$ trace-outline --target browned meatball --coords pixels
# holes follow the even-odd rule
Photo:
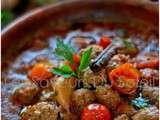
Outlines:
[[[121,102],[117,108],[116,112],[118,112],[116,113],[120,115],[121,114],[125,114],[129,116],[132,116],[133,115],[137,112],[133,106],[127,102]]]
[[[102,47],[98,45],[94,44],[95,45],[90,45],[86,48],[80,50],[80,56],[82,56],[82,54],[90,48],[92,48],[91,59],[93,59],[97,57],[103,50],[103,47]]]
[[[147,84],[151,86],[158,86],[159,82],[159,71],[154,69],[148,68],[144,68],[146,69],[142,69],[140,70],[142,78],[142,81]]]
[[[11,96],[11,101],[12,99],[13,103],[23,105],[28,105],[33,103],[38,99],[37,96],[40,90],[39,89],[35,84],[28,83],[24,83],[19,85],[13,90],[13,92]]]
[[[125,114],[121,114],[123,115],[120,115],[113,119],[116,120],[130,120],[128,116]]]
[[[116,112],[119,116],[121,114],[125,114],[129,116],[130,116],[134,115],[137,111],[132,105],[127,102],[121,102],[118,106]]]
[[[142,92],[143,96],[147,98],[158,107],[159,105],[159,88],[157,87],[151,87],[147,85],[144,85],[143,88]]]
[[[20,120],[57,120],[59,111],[59,108],[54,104],[49,103],[45,102],[42,102],[38,103],[32,106],[28,106],[23,109],[22,110],[20,114]]]
[[[104,85],[104,83],[106,83],[107,78],[105,69],[102,69],[101,71],[94,73],[96,72],[94,72],[89,68],[87,69],[86,69],[82,75],[82,81],[85,87],[90,88],[88,87],[94,86],[95,87],[99,85]]]
[[[114,110],[116,109],[118,105],[121,101],[121,99],[118,93],[119,92],[117,92],[113,90],[112,89],[111,87],[106,85],[107,86],[98,86],[96,89],[95,94],[97,99],[99,103],[106,105],[109,109]]]
[[[134,120],[159,120],[159,112],[157,108],[153,106],[150,107],[146,108],[145,108],[138,111],[132,118]]]
[[[78,113],[79,114],[83,108],[89,104],[93,103],[95,101],[95,97],[92,91],[91,91],[87,89],[82,89],[84,88],[76,90],[72,93],[71,100],[71,111],[74,113]]]
[[[109,71],[120,65],[125,63],[129,61],[130,61],[130,59],[129,55],[121,54],[117,54],[113,56],[108,63],[107,67],[107,71]]]

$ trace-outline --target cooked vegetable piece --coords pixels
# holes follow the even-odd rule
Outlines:
[[[88,105],[86,108],[85,107],[82,113],[81,120],[111,120],[111,115],[109,109],[104,106],[104,105],[96,103]]]
[[[102,36],[100,40],[99,45],[103,47],[104,48],[105,48],[111,43],[111,39],[110,38],[106,36]]]
[[[67,81],[69,80],[62,78],[64,77],[60,77],[58,78],[57,78],[55,82],[52,83],[54,84],[52,84],[56,94],[56,99],[61,106],[62,104],[62,106],[68,113],[70,112],[69,107],[70,109],[70,104],[71,100],[70,102],[71,98],[72,90],[72,86],[70,82],[71,81]]]
[[[43,63],[37,63],[39,64],[35,64],[30,73],[28,74],[28,78],[33,82],[38,82],[43,80],[47,80],[52,77],[53,77],[53,75],[50,71],[49,73],[49,68],[50,68],[52,67],[47,64]]]
[[[112,70],[109,74],[109,78],[111,82],[113,88],[117,90],[119,92],[123,94],[125,94],[129,95],[135,93],[137,88],[138,82],[140,78],[140,74],[139,71],[134,68],[132,64],[128,63],[124,63],[126,64],[123,64]]]

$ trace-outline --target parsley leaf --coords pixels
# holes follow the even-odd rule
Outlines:
[[[51,69],[51,72],[54,74],[60,75],[64,77],[64,78],[75,77],[78,79],[80,79],[80,72],[89,66],[91,53],[92,53],[92,48],[89,49],[83,53],[83,54],[80,61],[80,65],[79,66],[75,66],[79,68],[74,71],[72,70],[70,66],[64,65],[63,66],[59,68],[55,68]],[[58,39],[56,45],[57,47],[55,48],[55,52],[54,52],[57,57],[61,57],[62,59],[67,60],[71,63],[70,64],[74,66],[75,65],[73,57],[74,52],[75,53],[74,49],[67,44],[66,44],[62,41],[64,40]]]
[[[134,99],[133,101],[132,99],[132,104],[138,108],[144,108],[149,106],[149,102],[148,104],[149,100],[144,99],[141,94],[139,97]]]
[[[63,68],[64,69],[58,68],[54,68],[49,71],[55,74],[63,76],[64,78],[68,78],[72,76],[76,76],[76,74],[72,71],[68,70],[68,67],[65,67],[65,69]]]
[[[11,11],[7,10],[1,10],[1,17],[2,27],[6,26],[7,24],[11,22],[14,18],[14,15]]]
[[[123,40],[124,44],[127,49],[135,49],[135,47],[131,40],[130,39],[127,39]]]
[[[79,68],[77,69],[80,71],[81,71],[88,67],[90,62],[90,57],[92,52],[92,48],[90,48],[85,52],[84,52],[81,59]]]
[[[55,48],[55,52],[54,52],[56,56],[61,58],[64,59],[69,60],[73,65],[74,63],[73,57],[74,49],[72,47],[66,44],[64,44],[63,40],[59,39],[58,38],[56,45],[58,47]]]

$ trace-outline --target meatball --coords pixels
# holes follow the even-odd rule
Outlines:
[[[95,87],[99,85],[104,85],[102,84],[106,83],[107,78],[105,69],[102,69],[101,71],[94,73],[96,72],[94,72],[89,68],[87,68],[84,72],[81,77],[82,77],[82,81],[85,87],[90,88],[91,87]]]
[[[128,116],[125,114],[121,114],[123,115],[120,115],[113,119],[116,120],[130,120]]]
[[[130,59],[129,55],[119,54],[117,54],[113,56],[108,63],[107,67],[107,71],[109,71],[120,65],[125,63],[129,61]]]
[[[52,103],[54,104],[45,102],[41,102],[39,103],[38,103],[32,106],[28,106],[23,109],[22,110],[20,114],[20,120],[57,120],[59,111],[59,108],[55,105],[57,104]]]
[[[79,114],[83,109],[85,107],[89,104],[93,103],[95,101],[95,97],[92,91],[91,91],[87,89],[82,89],[84,88],[76,90],[72,93],[71,100],[71,111],[74,113],[78,113]]]
[[[107,86],[98,86],[95,91],[95,95],[99,103],[106,105],[109,109],[113,110],[117,109],[118,104],[121,102],[121,99],[119,94],[117,94],[119,93],[113,90],[112,89],[110,86],[106,85]]]
[[[119,114],[125,114],[129,116],[131,116],[135,114],[137,112],[133,106],[127,102],[120,102],[122,103],[118,106],[117,110],[117,114],[121,115]]]
[[[36,102],[38,97],[37,97],[40,90],[39,89],[35,84],[28,83],[24,83],[19,85],[13,90],[13,92],[11,96],[11,101],[12,99],[13,103],[23,105],[28,105]]]
[[[154,86],[158,86],[159,82],[159,74],[158,70],[153,69],[149,68],[144,68],[146,69],[141,69],[140,72],[141,72],[142,80],[143,82],[148,84],[149,85]]]
[[[150,106],[152,107],[145,108],[138,111],[132,118],[132,120],[159,120],[159,113],[158,109],[154,106]]]
[[[147,98],[158,107],[159,105],[159,88],[157,87],[151,87],[147,85],[144,85],[142,91],[143,96]]]
[[[80,50],[80,56],[82,56],[82,54],[90,48],[92,48],[91,59],[93,59],[97,57],[103,50],[103,47],[102,47],[98,45],[94,44],[95,45],[91,45],[86,48]]]

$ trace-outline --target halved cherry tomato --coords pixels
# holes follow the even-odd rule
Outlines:
[[[81,120],[111,120],[111,115],[109,110],[105,106],[100,104],[94,103],[95,104],[91,104],[87,106],[87,107],[83,109],[81,117]]]
[[[100,40],[99,45],[103,47],[104,49],[111,43],[111,39],[110,38],[106,36],[102,36]]]
[[[28,75],[29,79],[34,82],[38,82],[42,80],[46,80],[52,77],[53,75],[50,71],[49,73],[49,69],[51,66],[41,63],[40,63],[38,64],[37,64],[33,67],[31,71]]]
[[[117,90],[119,92],[123,94],[131,94],[135,92],[136,91],[138,82],[140,78],[140,72],[136,69],[134,68],[132,64],[128,63],[124,63],[126,64],[123,64],[114,69],[109,73],[109,77],[113,88]]]

